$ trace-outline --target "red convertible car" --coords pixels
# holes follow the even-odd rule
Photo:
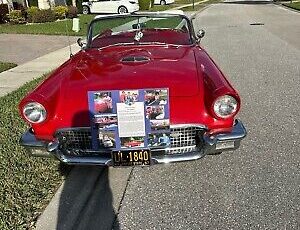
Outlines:
[[[181,13],[136,13],[117,15],[98,16],[90,23],[86,43],[78,40],[81,50],[51,74],[48,78],[21,101],[19,107],[21,115],[30,127],[21,137],[20,144],[30,151],[33,156],[53,156],[67,164],[119,166],[126,165],[145,165],[186,161],[199,159],[207,154],[213,154],[238,148],[242,139],[246,136],[246,130],[240,120],[235,118],[241,106],[241,101],[237,92],[229,82],[219,68],[200,44],[200,40],[204,35],[204,31],[194,32],[192,21]],[[169,147],[155,148],[147,147],[146,138],[144,147],[133,152],[129,150],[102,148],[93,142],[93,127],[91,116],[95,112],[90,109],[91,101],[88,96],[90,92],[110,92],[126,90],[141,90],[142,89],[165,89],[168,93],[168,99],[165,104],[165,114],[170,118],[170,126],[168,130],[164,130],[170,137],[170,143]],[[145,126],[141,121],[138,104],[143,102],[145,106],[143,91],[139,91],[139,101],[132,105],[121,105],[116,97],[112,96],[112,112],[123,118],[118,117],[119,124],[111,131],[116,139],[116,147],[119,143],[119,137],[128,133],[134,134],[137,128],[144,136],[149,135],[147,125],[150,121],[145,116]],[[132,120],[123,114],[127,111],[134,114]],[[73,97],[76,92],[76,101]]]

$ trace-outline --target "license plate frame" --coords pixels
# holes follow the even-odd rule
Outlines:
[[[150,166],[151,164],[151,150],[149,149],[122,149],[120,150],[113,150],[111,154],[112,158],[112,162],[114,167],[143,166]]]

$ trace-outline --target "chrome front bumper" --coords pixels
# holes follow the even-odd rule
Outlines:
[[[246,137],[246,130],[241,121],[236,120],[235,125],[230,133],[220,133],[216,135],[210,135],[204,134],[201,138],[202,142],[202,147],[195,151],[188,152],[181,154],[167,154],[156,156],[152,156],[152,164],[167,163],[180,162],[185,161],[196,160],[201,158],[207,154],[219,153],[220,152],[234,150],[239,148],[241,140]],[[67,164],[78,165],[95,165],[112,166],[112,160],[110,157],[94,156],[71,156],[64,154],[64,151],[60,147],[59,141],[49,142],[41,141],[37,140],[31,130],[29,130],[23,134],[20,140],[20,144],[25,147],[28,152],[33,156],[52,157],[54,156],[62,162]]]

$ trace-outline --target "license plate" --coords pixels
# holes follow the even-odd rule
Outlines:
[[[139,166],[146,165],[150,165],[151,161],[151,153],[149,149],[140,149],[136,150],[128,150],[112,151],[113,166],[130,166],[141,165]]]

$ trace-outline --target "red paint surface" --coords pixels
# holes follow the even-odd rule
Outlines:
[[[20,112],[27,102],[36,101],[44,105],[48,113],[47,120],[40,124],[32,124],[36,137],[40,139],[52,139],[56,130],[62,128],[90,126],[87,92],[93,90],[120,90],[150,88],[169,88],[170,96],[170,118],[171,124],[197,123],[205,125],[212,131],[232,127],[233,117],[225,119],[217,119],[210,108],[216,97],[226,94],[232,95],[240,102],[239,96],[204,50],[197,46],[131,46],[121,47],[116,46],[100,50],[94,49],[79,52],[59,68],[43,83],[21,101],[20,106]],[[150,61],[137,64],[131,64],[121,63],[121,59],[132,55],[149,57]]]

